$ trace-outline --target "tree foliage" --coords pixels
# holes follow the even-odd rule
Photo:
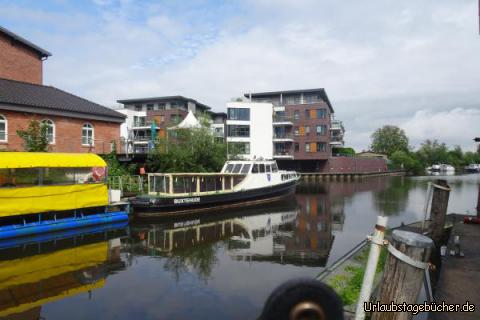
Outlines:
[[[182,129],[173,130],[164,138],[157,139],[154,150],[148,156],[147,163],[149,170],[155,172],[216,172],[220,170],[226,160],[226,145],[222,142],[216,140],[208,127],[204,126],[200,128]]]
[[[354,149],[350,147],[340,147],[338,148],[332,148],[332,154],[337,155],[354,156],[355,156],[356,153]]]
[[[399,150],[394,152],[390,157],[392,165],[395,169],[403,169],[409,172],[416,174],[423,172],[424,168],[421,163],[417,158],[415,154],[404,151]]]
[[[409,148],[409,141],[403,129],[395,126],[387,125],[378,129],[373,133],[371,137],[372,139],[371,150],[378,153],[382,153],[390,156],[396,151],[403,151],[408,152]]]
[[[17,130],[18,136],[23,140],[23,144],[26,151],[31,152],[47,152],[49,144],[47,129],[48,131],[48,126],[34,119],[31,119],[28,126],[26,130]]]

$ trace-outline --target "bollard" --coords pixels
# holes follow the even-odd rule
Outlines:
[[[388,218],[384,216],[379,216],[378,215],[374,233],[371,239],[371,245],[361,289],[359,296],[359,299],[357,303],[355,315],[355,320],[361,320],[365,319],[364,303],[370,301],[371,292],[375,275],[379,257],[383,246],[384,236],[385,229],[387,224]]]
[[[425,274],[425,270],[429,267],[428,263],[431,251],[434,246],[434,242],[429,238],[420,234],[406,231],[394,230],[392,234],[392,240],[388,247],[388,255],[380,287],[379,296],[378,301],[382,304],[391,304],[392,301],[397,304],[411,304],[415,303],[423,283],[423,278]],[[414,316],[411,312],[373,312],[371,320],[409,320]]]
[[[449,198],[449,195],[451,190],[446,181],[447,180],[436,180],[436,182],[432,184],[433,189],[433,193],[431,207],[430,216],[431,222],[429,230],[430,236],[436,245],[440,248],[441,241],[443,236]]]

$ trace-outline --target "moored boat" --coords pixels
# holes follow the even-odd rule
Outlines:
[[[32,153],[24,152],[2,152],[0,158],[0,239],[10,238],[30,235],[107,223],[111,223],[128,220],[128,204],[120,203],[110,203],[108,190],[106,184],[107,166],[104,160],[95,154]]]
[[[472,163],[465,167],[465,171],[471,173],[479,173],[480,171],[480,164],[474,164]]]
[[[217,209],[235,206],[249,205],[277,200],[294,192],[300,175],[293,171],[285,171],[279,170],[275,161],[271,160],[238,160],[234,161],[227,161],[220,173],[148,173],[148,194],[137,196],[131,202],[136,215],[140,217],[155,217],[188,213],[215,208]]]

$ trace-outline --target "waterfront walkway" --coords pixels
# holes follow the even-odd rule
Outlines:
[[[451,234],[448,246],[447,255],[442,264],[437,290],[435,294],[435,300],[438,304],[444,301],[449,304],[453,303],[464,304],[467,300],[475,304],[476,309],[474,313],[469,313],[465,312],[459,313],[430,313],[429,320],[448,320],[452,319],[459,320],[467,320],[480,319],[480,225],[459,223],[454,226]],[[455,247],[453,242],[456,235],[460,236],[461,251],[464,251],[464,257],[449,256],[448,252]]]

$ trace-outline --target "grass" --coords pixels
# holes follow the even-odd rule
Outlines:
[[[369,255],[369,246],[352,259],[359,264],[345,266],[342,274],[338,274],[327,281],[328,284],[338,293],[342,300],[344,305],[353,305],[358,299],[362,284],[365,270],[365,266]],[[376,274],[378,274],[383,271],[387,255],[387,249],[382,249],[377,267]]]

